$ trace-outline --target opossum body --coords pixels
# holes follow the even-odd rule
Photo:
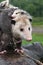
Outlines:
[[[10,16],[12,21],[10,22],[11,26],[10,24],[11,28],[10,29],[11,31],[9,32],[12,32],[13,39],[14,43],[15,46],[16,44],[16,50],[18,51],[19,50],[23,50],[21,49],[21,45],[22,39],[24,39],[28,41],[31,41],[32,39],[32,29],[30,21],[32,20],[32,18],[26,11],[19,9],[12,8],[14,9],[13,13],[9,13],[9,17]],[[6,8],[3,9],[6,9],[7,8],[8,10],[7,6]],[[7,29],[9,29],[8,27]],[[10,6],[9,7],[10,9]],[[20,40],[19,41],[19,39],[20,39]]]
[[[13,51],[15,50],[15,51],[19,51],[19,48],[22,51],[22,49],[21,49],[21,43],[22,41],[21,41],[21,38],[18,36],[18,34],[16,34],[16,37],[13,36],[13,31],[12,31],[12,24],[15,26],[15,21],[11,20],[11,17],[10,17],[11,14],[9,16],[9,10],[5,10],[3,9],[2,12],[0,14],[1,16],[0,16],[0,55],[1,53],[3,54],[5,52],[7,51],[10,52],[10,51],[12,52]],[[13,38],[15,39],[13,40]],[[12,13],[11,11],[10,12]],[[13,42],[13,41],[15,41]],[[5,50],[7,50],[5,51]],[[11,9],[12,10],[12,9]],[[4,10],[4,11],[3,10]],[[14,33],[15,34],[15,33]],[[19,41],[20,40],[20,41]],[[19,43],[19,44],[18,43]],[[18,50],[17,49],[18,49]],[[2,52],[1,51],[2,51]]]
[[[4,12],[0,13],[1,14],[0,19],[0,30],[2,30],[1,34],[2,34],[1,37],[2,42],[3,40],[4,35],[3,37],[4,34],[5,36],[4,41],[5,44],[1,47],[4,48],[2,47],[6,48],[8,48],[3,46],[6,46],[10,43],[12,39],[11,34],[12,33],[14,43],[13,47],[16,43],[16,48],[17,52],[21,50],[21,52],[23,52],[21,48],[21,45],[22,39],[28,40],[28,41],[32,39],[31,35],[32,29],[30,22],[31,21],[27,20],[29,19],[24,16],[19,15],[21,16],[18,18],[18,21],[12,20],[11,19],[9,20],[8,21],[9,17],[7,12],[7,15],[5,11],[5,13]],[[2,33],[3,31],[4,33],[3,35]],[[7,39],[5,38],[7,37]],[[2,16],[2,17],[1,18],[1,16]],[[7,16],[7,17],[6,18],[6,16]],[[3,17],[4,17],[4,18],[3,19]],[[5,19],[6,19],[6,20],[5,21]],[[9,23],[9,21],[10,21],[10,22]],[[7,36],[6,35],[7,33]],[[9,42],[9,40],[10,40],[10,41]],[[4,49],[3,48],[3,50],[4,50]]]
[[[30,15],[26,15],[24,11],[20,10],[15,10],[15,11],[12,15],[12,20],[15,21],[16,21],[15,26],[12,24],[12,25],[13,37],[14,35],[14,38],[17,33],[19,38],[20,35],[20,38],[25,40],[30,41],[32,40],[32,27],[30,22],[32,21],[32,17]],[[16,34],[14,34],[15,31]]]
[[[1,52],[2,51],[7,50],[8,51],[12,48],[13,50],[14,46],[13,48],[14,45],[12,37],[11,28],[11,20],[8,15],[8,12],[4,11],[5,12],[1,12],[0,15],[0,54]],[[12,51],[12,50],[11,49],[11,51]]]

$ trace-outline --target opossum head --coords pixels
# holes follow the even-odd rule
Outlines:
[[[16,9],[11,16],[13,20],[17,20],[15,21],[19,20],[20,16],[23,16],[24,18],[24,16],[29,19],[30,19],[30,23],[32,20],[32,16],[28,13],[25,11],[20,9]]]
[[[27,16],[21,16],[17,19],[19,20],[16,20],[16,23],[13,19],[12,22],[12,30],[13,36],[16,36],[17,33],[19,37],[20,36],[21,39],[26,39],[24,40],[31,41],[32,39],[32,27],[30,21],[31,20],[25,17]],[[15,22],[15,23],[14,24],[14,22]]]
[[[20,9],[16,9],[13,13],[11,17],[12,17],[12,20],[16,20],[16,21],[21,17],[19,16],[23,16],[24,18],[24,16],[29,19],[30,19],[30,23],[32,20],[32,16],[31,18],[30,14],[25,11]]]

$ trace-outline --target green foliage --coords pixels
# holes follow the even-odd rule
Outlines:
[[[13,4],[13,5],[18,7],[27,11],[33,16],[38,16],[42,17],[43,15],[43,0],[10,0],[10,3]],[[0,2],[2,1],[4,0],[0,0]]]
[[[38,16],[42,17],[43,15],[43,0],[11,0],[11,3],[16,6],[27,11],[33,16]]]
[[[36,27],[40,26],[38,27],[43,27],[43,17],[33,17],[33,20],[32,25],[34,26],[38,26]]]

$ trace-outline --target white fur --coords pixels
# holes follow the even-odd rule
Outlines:
[[[17,33],[21,38],[29,41],[31,39],[32,41],[32,28],[31,24],[27,18],[26,21],[26,25],[25,22],[21,21],[15,23],[17,24],[13,25],[12,23],[12,30],[13,36],[16,36]],[[24,30],[22,33],[20,30],[20,28],[23,28]],[[27,29],[30,27],[30,30]]]
[[[9,0],[6,0],[6,6],[9,6]]]
[[[6,5],[10,8],[15,8],[13,9],[17,8],[19,8],[14,6],[10,4],[9,5],[9,0],[6,0]]]
[[[14,21],[15,20],[19,17],[20,17],[21,14],[22,16],[21,12],[24,12],[23,16],[24,15],[25,15],[30,19],[32,19],[32,15],[31,17],[30,14],[23,10],[19,9],[17,9],[17,11],[16,9],[12,15]]]
[[[2,6],[6,5],[5,6],[5,8],[12,8],[16,9],[19,8],[14,6],[10,4],[9,5],[9,0],[4,0],[6,1],[2,1],[0,4]]]
[[[19,8],[14,6],[14,9],[17,9],[13,12],[12,16],[14,19],[14,21],[16,17],[20,17],[21,14],[22,16],[21,12],[24,12],[23,16],[24,15],[25,15],[30,19],[32,19],[32,16],[28,13],[25,11],[21,9],[19,9]],[[12,5],[11,4],[11,6],[12,6]],[[17,14],[16,15],[16,13],[17,13]]]
[[[0,4],[2,7],[5,3],[6,5],[6,1],[2,1]]]
[[[4,0],[6,1],[2,1],[0,4],[2,6],[4,6],[4,4],[6,8],[7,7],[9,6],[9,0]]]

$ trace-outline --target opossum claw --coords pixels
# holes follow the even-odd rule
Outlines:
[[[6,50],[2,51],[1,50],[0,55],[2,55],[7,52],[6,51]]]
[[[23,53],[25,51],[22,49],[15,49],[15,52],[19,53]]]

